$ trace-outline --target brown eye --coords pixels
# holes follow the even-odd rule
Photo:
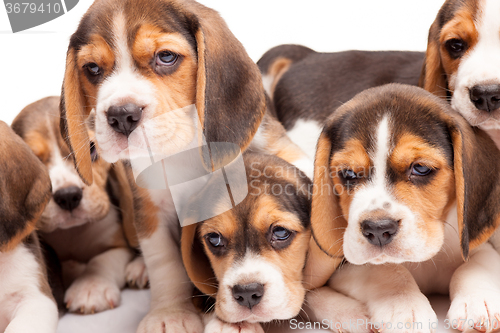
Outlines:
[[[346,180],[351,181],[355,180],[359,177],[358,176],[353,170],[346,169],[348,170],[343,170],[341,173],[341,177]]]
[[[456,59],[462,56],[465,51],[466,51],[468,46],[466,42],[461,39],[454,38],[449,40],[445,42],[445,47],[452,58]]]
[[[412,166],[411,175],[416,176],[425,176],[429,175],[432,171],[432,169],[424,165],[420,164],[415,164]]]
[[[272,240],[283,241],[287,240],[291,235],[291,231],[288,230],[282,227],[275,227],[272,232],[273,236],[272,235]]]
[[[168,51],[162,51],[157,54],[156,64],[160,66],[170,66],[174,65],[179,57],[178,55],[172,52]]]
[[[287,248],[291,243],[295,236],[296,232],[292,231],[280,226],[271,227],[268,233],[268,240],[270,244],[275,250],[279,250]]]
[[[204,238],[208,248],[213,254],[217,256],[221,256],[225,254],[227,250],[227,240],[220,234],[216,232],[212,232],[205,235]]]
[[[220,247],[224,246],[222,237],[220,234],[214,233],[209,233],[206,237],[207,240],[210,245],[214,247]]]
[[[87,71],[90,75],[96,76],[101,74],[101,68],[95,63],[89,63],[84,66]]]

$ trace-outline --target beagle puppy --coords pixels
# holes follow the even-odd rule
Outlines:
[[[26,145],[4,122],[0,122],[0,161],[0,226],[0,331],[7,333],[30,332],[55,333],[58,319],[58,310],[50,289],[47,279],[47,273],[40,246],[35,230],[39,219],[46,204],[50,198],[50,180],[47,170]]]
[[[125,225],[133,227],[133,223],[121,220],[133,218],[133,204],[132,193],[123,166],[119,163],[112,166],[99,157],[94,141],[82,148],[90,152],[92,158],[93,184],[88,186],[80,179],[72,161],[68,157],[71,152],[61,136],[59,125],[59,97],[47,97],[24,108],[12,123],[12,127],[25,141],[35,154],[48,169],[52,185],[52,196],[41,216],[38,228],[41,236],[46,243],[53,248],[62,264],[65,292],[64,302],[69,311],[88,314],[113,308],[120,304],[120,289],[124,287],[126,280],[135,281],[140,288],[145,286],[144,265],[142,270],[134,270],[135,264],[128,265],[133,258],[133,252],[127,243],[124,230]],[[94,137],[91,130],[89,137]]]
[[[417,85],[425,54],[421,52],[389,51],[349,51],[330,53],[320,53],[300,45],[281,45],[271,49],[265,53],[257,63],[262,73],[264,86],[267,92],[273,101],[276,116],[284,126],[290,139],[313,159],[317,140],[321,132],[324,123],[332,111],[348,101],[358,93],[366,89],[389,83],[399,83]]]
[[[500,66],[497,60],[500,55],[500,18],[498,14],[500,10],[500,3],[495,0],[446,0],[429,30],[428,45],[425,57],[425,61],[419,85],[429,91],[441,97],[449,99],[453,108],[464,116],[472,126],[477,126],[487,131],[500,148]]]
[[[392,84],[364,91],[336,110],[327,120],[318,142],[315,164],[314,187],[312,202],[311,224],[314,241],[306,270],[318,287],[328,280],[328,287],[366,304],[372,323],[385,323],[384,332],[431,332],[435,330],[436,316],[424,294],[450,293],[451,305],[448,314],[449,323],[453,328],[491,330],[500,317],[500,256],[487,241],[500,223],[500,153],[488,135],[478,128],[473,128],[444,101],[420,88],[396,84]],[[319,292],[309,302],[315,317],[328,319],[330,314],[323,309],[324,302],[332,302],[335,298]],[[329,277],[344,256],[348,262]]]
[[[305,289],[302,283],[302,274],[310,238],[310,192],[312,184],[306,175],[294,166],[275,156],[246,152],[244,156],[249,193],[245,199],[233,209],[203,222],[184,227],[182,235],[182,256],[188,274],[193,282],[200,291],[215,298],[214,313],[209,318],[204,332],[264,332],[259,323],[292,318],[299,314],[304,299]],[[199,196],[207,197],[214,194],[209,183]],[[221,200],[220,196],[211,202],[212,207],[217,207]],[[191,217],[197,221],[197,216]]]
[[[253,137],[258,132],[258,140],[253,145],[254,151],[269,151],[289,161],[300,163],[308,157],[288,139],[284,130],[268,110],[271,106],[263,88],[259,71],[242,46],[216,12],[191,0],[107,0],[96,0],[83,17],[77,30],[70,39],[61,99],[61,127],[73,157],[77,171],[85,184],[93,184],[92,155],[89,150],[80,147],[89,147],[89,138],[84,124],[91,110],[95,110],[96,148],[100,156],[108,162],[125,161],[129,178],[133,181],[138,172],[133,161],[143,156],[137,153],[154,150],[165,156],[181,152],[191,140],[196,130],[201,129],[205,142],[227,142],[235,144],[243,151],[249,147]],[[170,189],[145,188],[134,185],[135,228],[148,271],[152,298],[150,311],[137,328],[139,333],[172,332],[200,332],[204,329],[200,316],[192,303],[193,287],[183,266],[179,244],[181,230]],[[226,155],[204,166],[213,171],[226,164]]]

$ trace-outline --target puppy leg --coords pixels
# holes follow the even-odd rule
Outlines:
[[[214,313],[204,316],[205,329],[203,333],[265,333],[260,323],[250,323],[246,322],[234,323],[227,323],[220,320]]]
[[[5,333],[22,333],[26,332],[47,333],[53,333],[56,331],[58,320],[58,312],[57,307],[54,301],[42,293],[38,292],[36,295],[33,295],[24,299],[18,307],[11,321],[4,332]]]
[[[203,333],[203,325],[201,319],[192,302],[193,287],[184,268],[175,231],[164,225],[160,224],[155,232],[148,238],[139,240],[146,264],[150,280],[151,300],[151,306],[149,314],[141,321],[137,333]],[[171,225],[177,226],[178,221],[170,221]]]
[[[469,260],[464,263],[455,271],[450,284],[450,297],[452,302],[448,313],[448,317],[451,326],[460,330],[469,331],[486,331],[499,330],[500,324],[500,255],[488,242],[475,249],[472,253]]]
[[[335,291],[330,286],[326,286],[311,291],[307,293],[305,303],[307,309],[306,313],[311,317],[308,320],[321,323],[327,325],[332,330],[338,332],[372,332],[371,328],[366,325],[369,321],[368,311],[364,305],[358,301],[354,299],[341,294]]]
[[[335,272],[330,280],[329,285],[344,294],[352,297],[366,304],[371,317],[370,321],[378,330],[382,328],[384,333],[389,332],[435,332],[437,317],[428,300],[420,291],[418,286],[410,272],[404,266],[392,264],[384,265],[347,265]]]
[[[138,256],[127,265],[126,270],[126,280],[129,287],[142,289],[146,287],[149,281],[149,278],[147,270],[144,259],[142,255]]]
[[[70,312],[80,312],[85,314],[98,312],[113,308],[120,304],[121,297],[120,290],[125,286],[125,269],[127,265],[133,257],[132,251],[127,248],[116,248],[107,251],[91,259],[86,266],[84,273],[74,281],[65,293],[65,302]]]

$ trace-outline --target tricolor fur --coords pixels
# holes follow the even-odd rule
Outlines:
[[[29,332],[54,333],[57,327],[58,311],[47,280],[47,273],[37,236],[34,231],[44,208],[50,197],[50,180],[47,170],[26,145],[5,123],[0,122],[0,135],[2,139],[0,143],[0,196],[2,200],[0,206],[0,331],[8,333]]]

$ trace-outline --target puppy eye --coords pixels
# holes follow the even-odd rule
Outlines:
[[[342,173],[342,178],[344,178],[346,180],[354,180],[358,178],[358,176],[353,170],[349,170],[349,169],[347,170],[343,170]]]
[[[464,41],[460,39],[451,39],[447,41],[446,40],[445,46],[447,50],[451,57],[456,59],[457,58],[461,57],[466,50],[467,48],[467,43]]]
[[[287,229],[278,226],[278,227],[273,228],[272,233],[272,240],[277,241],[284,241],[288,239],[291,235],[293,233]]]
[[[206,238],[210,245],[216,248],[225,246],[224,245],[223,240],[221,235],[217,233],[210,233],[206,235]]]
[[[411,175],[416,176],[425,176],[429,175],[432,171],[432,169],[424,165],[420,164],[415,164],[412,166]]]
[[[271,246],[276,250],[281,250],[287,248],[292,242],[296,233],[283,227],[277,226],[271,227],[268,232],[268,240]]]
[[[90,75],[96,76],[101,74],[101,70],[99,66],[95,63],[87,63],[84,67]]]
[[[156,63],[157,65],[164,66],[171,66],[175,64],[179,56],[176,54],[172,52],[168,51],[162,51],[157,54]]]
[[[95,143],[91,141],[90,144],[90,153],[92,162],[94,162],[99,158],[97,150],[95,146]]]

